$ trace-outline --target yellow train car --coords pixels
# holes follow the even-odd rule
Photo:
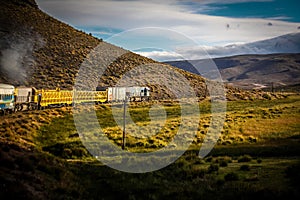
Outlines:
[[[141,101],[145,100],[149,100],[150,94],[150,89],[146,87],[114,87],[96,88],[96,91],[69,90],[62,90],[58,88],[54,90],[48,90],[42,89],[38,90],[33,87],[25,87],[21,86],[13,89],[14,91],[14,111],[22,111],[25,107],[25,109],[30,110],[41,109],[47,107],[59,107],[77,104],[84,103],[97,103],[95,104],[111,102],[123,101],[127,95],[129,96],[131,101],[139,100]]]
[[[39,107],[49,107],[47,106],[57,107],[71,105],[74,103],[86,103],[90,102],[101,103],[107,102],[107,91],[87,91],[65,90],[61,90],[58,88],[55,90],[38,90],[34,100]]]
[[[74,91],[74,95],[73,97],[74,103],[86,103],[90,102],[103,103],[107,102],[107,90],[103,91]]]
[[[61,90],[58,88],[55,90],[38,90],[37,94],[35,97],[34,101],[41,107],[54,106],[58,106],[71,105],[73,102],[73,91],[65,90]]]

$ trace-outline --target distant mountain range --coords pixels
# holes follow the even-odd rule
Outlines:
[[[296,54],[281,54],[259,55],[247,55],[218,58],[212,59],[218,68],[222,77],[223,81],[235,87],[246,89],[266,89],[271,90],[272,86],[275,90],[281,89],[279,90],[286,89],[297,86],[296,89],[299,88],[300,82],[300,54],[294,53]],[[193,73],[199,74],[199,73],[194,66],[204,66],[210,60],[194,60],[190,61],[176,61],[166,62],[168,64]],[[292,45],[292,42],[289,44]]]
[[[232,56],[234,55],[257,54],[266,54],[289,53],[300,53],[300,32],[296,32],[298,33],[292,33],[284,35],[270,39],[259,41],[251,43],[243,44],[228,45],[223,47],[218,46],[212,47],[205,47],[204,49],[208,54],[212,58]],[[197,50],[194,50],[194,52],[189,52],[194,55],[197,56]],[[203,52],[203,49],[200,51]]]
[[[247,89],[267,89],[276,88],[285,89],[297,86],[300,85],[300,32],[296,33],[292,33],[266,40],[259,41],[251,43],[236,45],[230,45],[223,47],[208,47],[204,49],[212,59],[220,71],[223,80],[232,86]],[[200,67],[208,64],[210,60],[206,59],[197,59],[199,60],[181,61],[168,61],[166,63],[187,71],[198,74],[200,74],[195,68],[194,66]],[[197,49],[188,52],[194,57],[197,57]],[[200,56],[203,51],[203,48],[199,53]]]

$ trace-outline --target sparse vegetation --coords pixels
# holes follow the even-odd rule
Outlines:
[[[217,164],[211,164],[208,169],[208,173],[218,172],[219,168],[219,165]]]
[[[227,167],[228,165],[227,161],[223,160],[221,160],[219,164],[220,167]]]
[[[239,180],[239,178],[238,174],[234,172],[231,172],[227,174],[224,176],[225,181],[235,181]]]
[[[60,194],[64,193],[69,197],[73,195],[93,197],[97,193],[95,189],[101,186],[108,189],[100,190],[102,195],[109,197],[115,195],[107,192],[119,187],[124,183],[127,189],[117,191],[124,195],[130,195],[126,190],[148,190],[152,189],[157,197],[164,197],[178,195],[178,188],[182,188],[195,193],[190,187],[194,184],[206,185],[195,195],[203,194],[208,195],[211,189],[225,192],[222,188],[237,188],[241,193],[246,192],[240,184],[246,182],[250,184],[248,189],[255,194],[259,191],[268,191],[279,188],[283,191],[291,191],[289,184],[297,174],[293,167],[298,158],[297,138],[297,121],[291,120],[289,127],[281,127],[281,130],[295,126],[292,132],[277,135],[277,139],[267,130],[260,128],[261,133],[254,136],[261,139],[255,142],[245,140],[229,145],[218,144],[209,156],[200,161],[197,154],[200,146],[196,141],[204,141],[197,139],[185,154],[173,164],[159,171],[140,175],[127,174],[113,170],[103,165],[90,155],[80,141],[80,137],[75,128],[70,109],[63,108],[54,110],[32,111],[25,113],[16,113],[8,117],[1,117],[0,129],[10,130],[5,137],[6,141],[14,142],[14,146],[3,146],[0,156],[3,162],[2,169],[25,170],[30,171],[30,174],[40,174],[51,179],[53,184],[57,185],[53,190],[53,197]],[[248,125],[248,120],[260,120],[262,125],[267,120],[278,120],[282,118],[287,119],[287,115],[296,117],[299,113],[295,108],[298,102],[296,97],[291,97],[287,99],[252,102],[256,107],[255,111],[248,102],[229,102],[227,115],[225,124],[226,136],[233,141],[238,137],[248,138],[247,131],[236,136],[234,123],[246,130]],[[168,104],[165,108],[167,115],[167,122],[159,132],[149,138],[136,138],[131,136],[128,131],[127,150],[137,152],[154,151],[168,144],[180,123],[178,119],[179,114],[177,105]],[[121,146],[121,133],[111,116],[110,105],[101,105],[97,107],[98,119],[102,114],[101,124],[109,139],[117,145]],[[149,109],[149,105],[145,103],[131,105],[129,109],[135,123],[143,125],[151,123],[145,114]],[[209,113],[207,109],[209,102],[202,102],[198,105],[203,112],[200,121],[201,121],[196,138],[204,137],[208,128],[200,125],[209,123]],[[263,118],[267,106],[270,113],[276,114],[281,113],[275,118]],[[23,148],[35,149],[36,153],[32,154],[27,158]],[[85,185],[83,191],[73,180],[78,180]],[[143,197],[142,193],[136,192],[136,197]],[[27,126],[28,122],[32,122],[35,126]],[[74,188],[70,188],[65,182],[69,182]],[[90,136],[98,136],[93,131]],[[250,114],[254,116],[252,118],[246,117]],[[13,152],[24,152],[19,155]],[[124,178],[130,181],[125,184]],[[148,180],[141,184],[140,180]],[[10,128],[6,129],[10,123]],[[287,169],[287,165],[292,167]],[[171,184],[174,189],[170,188]]]
[[[251,156],[247,155],[244,155],[238,158],[238,162],[250,162],[252,160]]]
[[[245,171],[250,171],[250,166],[248,165],[241,165],[240,170]]]
[[[157,171],[140,174],[131,174],[112,169],[92,156],[82,143],[81,137],[97,139],[99,135],[99,129],[89,129],[94,122],[89,118],[80,123],[89,131],[83,135],[77,130],[74,121],[74,110],[67,108],[47,109],[39,111],[27,111],[0,117],[0,199],[168,199],[237,199],[271,197],[275,199],[299,199],[299,176],[300,102],[300,95],[292,95],[268,93],[264,99],[262,91],[245,91],[227,87],[227,99],[232,100],[227,103],[226,119],[218,142],[208,156],[200,159],[198,155],[201,145],[206,138],[211,125],[211,104],[208,98],[199,103],[200,117],[196,131],[192,131],[190,120],[185,125],[185,133],[191,133],[189,149],[173,163],[166,167]],[[88,53],[102,41],[94,38],[63,24],[38,10],[35,6],[28,6],[25,0],[1,1],[2,10],[1,19],[5,27],[18,35],[22,35],[23,25],[29,30],[25,35],[36,33],[48,44],[34,49],[34,56],[37,61],[28,72],[32,72],[29,80],[25,80],[24,85],[54,89],[57,85],[63,88],[72,87],[80,65]],[[172,141],[178,130],[183,126],[178,102],[167,99],[172,95],[164,88],[154,86],[153,96],[156,101],[135,103],[131,104],[129,110],[132,120],[140,129],[134,129],[132,124],[127,126],[126,151],[138,153],[153,152],[169,145],[171,152],[175,147],[181,149],[180,144],[173,144]],[[85,113],[94,112],[99,124],[110,143],[122,147],[122,131],[112,114],[111,105],[96,105],[95,109],[85,110]],[[112,86],[122,74],[135,66],[156,62],[132,53],[126,53],[110,65],[101,83]],[[150,120],[149,110],[154,102],[160,103],[167,113],[166,123],[162,120]],[[191,83],[199,95],[203,95],[204,79],[192,74],[180,71]],[[20,84],[0,72],[0,81],[16,84]],[[191,120],[196,117],[190,114],[187,119]],[[139,138],[143,132],[149,134]],[[101,157],[102,151],[95,156]],[[129,158],[128,162],[132,161],[136,158]],[[3,34],[11,33],[4,30]],[[143,163],[148,166],[150,161]],[[164,101],[158,101],[161,97]]]

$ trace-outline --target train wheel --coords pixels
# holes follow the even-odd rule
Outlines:
[[[31,104],[28,106],[28,110],[37,110],[37,105],[35,104]]]
[[[16,105],[15,106],[15,111],[22,111],[23,109],[23,105],[22,104],[18,104]]]
[[[20,105],[18,104],[16,104],[14,109],[16,110],[14,111],[19,111],[20,107],[19,109]]]

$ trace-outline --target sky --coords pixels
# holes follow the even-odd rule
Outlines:
[[[184,52],[192,52],[191,49],[202,49],[202,51],[196,51],[199,57],[209,56],[208,49],[230,45],[238,45],[273,38],[282,35],[291,33],[300,32],[300,23],[299,0],[192,0],[90,0],[37,0],[39,7],[48,14],[80,30],[82,30],[113,44],[155,59],[161,61],[195,58],[197,55],[189,55]]]

